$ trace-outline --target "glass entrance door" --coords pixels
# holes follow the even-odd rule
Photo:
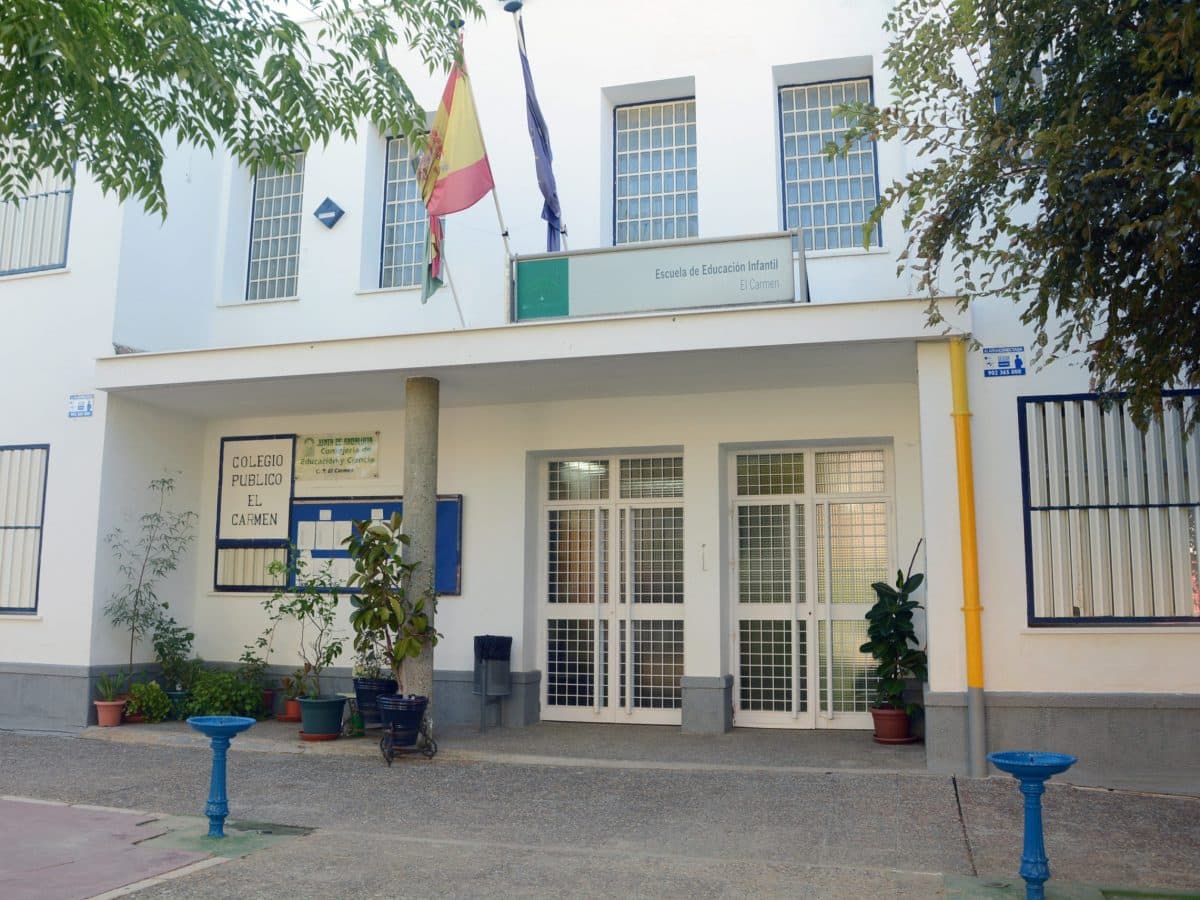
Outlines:
[[[541,623],[545,665],[543,717],[548,719],[679,724],[684,648],[682,457],[657,457],[551,461],[548,466],[545,509],[545,590]]]
[[[857,650],[866,637],[865,613],[873,601],[872,582],[887,579],[891,561],[890,508],[887,451],[882,448],[741,453],[733,458],[735,561],[733,652],[735,724],[769,727],[870,727],[869,705],[874,687],[873,660]]]

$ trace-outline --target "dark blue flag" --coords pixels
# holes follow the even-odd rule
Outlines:
[[[552,169],[552,154],[547,126],[537,100],[526,52],[523,24],[518,14],[518,43],[526,94],[527,122],[534,153],[538,182],[545,201],[541,216],[548,224],[547,239],[547,252],[560,251],[560,233],[562,228],[561,213],[556,184]]]

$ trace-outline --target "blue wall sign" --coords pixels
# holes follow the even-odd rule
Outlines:
[[[984,362],[984,377],[1024,376],[1026,372],[1025,363],[1025,346],[1008,346],[1006,347],[986,347],[982,350]]]
[[[314,212],[314,216],[328,228],[332,229],[344,214],[344,212],[331,198],[327,197],[325,199]]]
[[[83,394],[70,394],[68,401],[68,418],[92,417],[94,406],[94,393],[85,393]]]

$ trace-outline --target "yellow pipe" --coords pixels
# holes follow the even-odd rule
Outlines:
[[[953,339],[950,344],[951,380],[952,384],[958,492],[964,605],[963,607],[966,645],[967,687],[982,690],[984,686],[981,617],[982,608],[979,595],[978,559],[969,400],[966,376],[966,348],[964,339]]]

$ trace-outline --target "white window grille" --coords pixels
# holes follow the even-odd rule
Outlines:
[[[427,230],[427,216],[417,180],[415,160],[411,157],[408,141],[403,137],[387,139],[387,148],[379,284],[381,288],[405,287],[420,285],[422,281]]]
[[[695,99],[691,98],[621,107],[615,109],[614,214],[614,244],[698,237],[698,203]]]
[[[1200,572],[1196,543],[1200,528],[1200,433],[1185,434],[1182,422],[1198,398],[1194,392],[1166,397],[1163,417],[1142,433],[1134,424],[1124,400],[1104,400],[1096,395],[1023,398],[1019,400],[1029,624],[1086,624],[1195,622],[1200,619]]]
[[[779,92],[782,149],[784,218],[787,229],[800,228],[805,251],[862,247],[864,227],[877,203],[878,193],[874,142],[864,139],[857,140],[846,155],[831,160],[825,156],[825,146],[841,140],[847,128],[846,118],[834,115],[834,109],[844,103],[871,100],[871,80],[866,78],[825,83],[782,87]],[[874,246],[882,245],[880,231],[874,228],[870,242]]]
[[[255,173],[246,299],[251,301],[295,297],[297,289],[304,178],[305,153],[299,152],[294,155],[294,168],[265,167]]]
[[[49,448],[46,444],[0,447],[0,613],[36,613],[38,605],[38,587]]]
[[[46,174],[31,186],[29,194],[20,198],[0,202],[0,275],[10,275],[61,268],[66,265],[67,242],[73,193],[72,180]]]

